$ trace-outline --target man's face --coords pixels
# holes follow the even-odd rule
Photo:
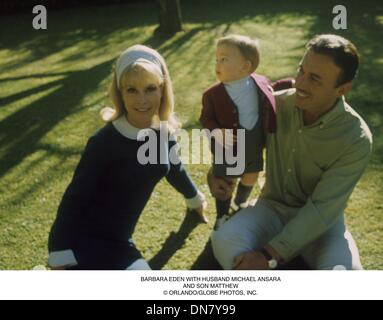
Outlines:
[[[238,80],[245,77],[251,73],[250,68],[251,63],[245,59],[240,51],[236,46],[228,44],[221,44],[217,46],[216,55],[216,74],[219,81],[224,82],[229,82],[233,81]]]
[[[296,106],[304,110],[315,113],[320,113],[329,109],[334,104],[336,100],[343,95],[346,91],[347,84],[336,87],[338,79],[341,73],[341,69],[333,62],[332,58],[326,55],[316,53],[312,50],[308,50],[305,54],[300,63],[295,81],[296,93]]]

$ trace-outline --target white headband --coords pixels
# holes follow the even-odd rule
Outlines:
[[[148,62],[152,64],[157,67],[161,75],[163,75],[162,66],[161,62],[156,56],[149,52],[143,50],[137,49],[128,49],[122,53],[118,59],[116,65],[117,86],[120,89],[121,76],[125,69],[134,63],[139,61]]]

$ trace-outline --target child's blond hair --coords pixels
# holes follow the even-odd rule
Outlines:
[[[260,62],[260,57],[259,46],[258,41],[252,39],[246,36],[233,34],[234,35],[229,35],[218,39],[217,46],[222,44],[231,45],[237,47],[244,57],[247,60],[251,62],[251,72],[254,72],[257,68]]]

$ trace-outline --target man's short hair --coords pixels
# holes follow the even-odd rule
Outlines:
[[[331,34],[321,34],[323,35],[318,35],[311,39],[306,46],[307,50],[312,50],[316,53],[326,55],[332,58],[333,62],[341,69],[341,73],[336,83],[336,87],[341,85],[352,81],[356,76],[359,64],[359,54],[354,44],[348,40],[340,36]]]
[[[259,64],[260,60],[260,55],[258,41],[252,39],[246,36],[233,34],[223,37],[219,39],[217,45],[225,44],[232,45],[238,48],[241,53],[245,59],[250,61],[252,65],[252,73],[256,70]]]

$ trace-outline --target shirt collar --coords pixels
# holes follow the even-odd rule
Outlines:
[[[332,121],[333,120],[343,113],[345,109],[345,97],[343,96],[340,98],[339,98],[334,107],[328,112],[322,116],[320,117],[318,121],[323,122],[321,123],[325,124]]]
[[[323,115],[314,123],[306,127],[315,127],[319,125],[320,125],[321,128],[328,123],[332,121],[342,114],[344,111],[346,107],[345,97],[341,96],[338,100],[333,108],[329,111]],[[303,111],[297,107],[294,107],[299,110],[302,118],[303,116]]]
[[[251,79],[253,79],[249,76],[247,76],[245,77],[234,81],[228,82],[224,82],[225,87],[235,88],[239,88],[250,85],[251,83]]]
[[[122,116],[112,122],[113,125],[118,132],[125,137],[132,140],[137,140],[138,134],[143,130],[149,130],[152,128],[145,129],[141,129],[137,128],[128,122],[128,121],[125,116]]]

